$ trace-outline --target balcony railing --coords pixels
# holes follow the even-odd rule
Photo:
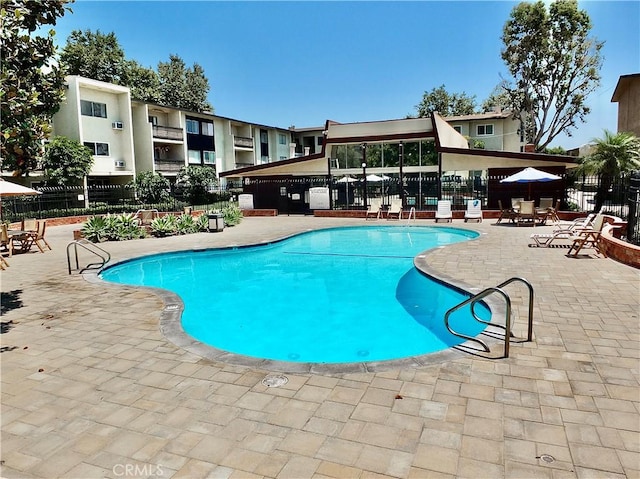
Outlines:
[[[159,126],[153,125],[153,137],[158,138],[174,140],[184,140],[184,134],[182,129],[178,128],[163,126]]]
[[[253,149],[253,139],[251,138],[238,136],[234,136],[234,147],[243,148]]]
[[[164,159],[160,160],[156,159],[154,162],[156,171],[165,172],[172,172],[170,173],[178,172],[182,166],[186,165],[183,160],[175,159]]]

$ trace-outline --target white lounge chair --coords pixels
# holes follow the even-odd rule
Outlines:
[[[368,209],[365,214],[365,220],[373,219],[376,220],[381,218],[382,211],[381,208],[381,199],[377,198],[372,198]]]
[[[402,202],[403,201],[395,199],[391,201],[391,204],[388,211],[387,212],[387,219],[398,219],[398,220],[402,219]]]
[[[471,219],[482,223],[483,217],[481,200],[477,199],[472,200],[467,200],[467,208],[464,217],[464,221],[466,222]]]
[[[436,224],[439,220],[443,220],[448,222],[452,222],[451,201],[449,200],[439,200],[437,203],[437,210],[435,214],[435,218]]]

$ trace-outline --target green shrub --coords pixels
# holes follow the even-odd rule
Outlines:
[[[81,229],[84,238],[94,243],[106,241],[107,239],[107,224],[104,217],[95,216],[88,219],[83,225]]]
[[[194,233],[198,232],[198,226],[195,219],[190,215],[183,214],[177,218],[176,223],[176,232],[181,235]]]
[[[171,215],[166,215],[154,219],[150,225],[151,232],[153,236],[161,237],[175,234],[177,229],[176,226],[176,220],[175,216]]]
[[[234,203],[229,203],[222,208],[222,213],[224,217],[224,221],[225,225],[230,226],[234,226],[240,223],[243,217],[241,209]]]
[[[207,231],[208,227],[208,216],[205,214],[203,214],[194,219],[197,227],[197,231]]]

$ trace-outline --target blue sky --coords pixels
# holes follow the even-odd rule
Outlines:
[[[321,126],[328,119],[340,122],[357,122],[401,118],[413,113],[424,92],[444,84],[448,91],[475,95],[479,105],[508,72],[500,57],[502,28],[516,2],[494,1],[294,2],[198,1],[133,1],[77,0],[71,7],[74,13],[67,13],[55,27],[58,45],[63,46],[72,30],[99,30],[103,33],[114,32],[127,57],[155,70],[159,61],[167,62],[170,54],[178,54],[189,67],[198,62],[203,68],[211,86],[209,100],[218,115],[283,128]],[[576,147],[602,135],[603,129],[617,130],[617,104],[610,101],[620,75],[640,72],[640,2],[634,1],[580,1],[579,6],[588,12],[593,23],[592,36],[605,43],[601,87],[587,99],[592,112],[571,138],[564,135],[554,141],[553,146]]]

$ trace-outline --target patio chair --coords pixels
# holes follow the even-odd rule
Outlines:
[[[551,216],[551,212],[553,209],[553,198],[540,198],[540,205],[535,209],[541,224],[545,224],[547,219]]]
[[[514,222],[516,216],[513,208],[504,208],[501,200],[498,200],[498,203],[500,211],[500,215],[498,218],[497,222],[494,224],[500,224],[503,219],[513,222]]]
[[[591,247],[595,249],[597,253],[602,254],[605,258],[606,256],[605,252],[599,246],[601,236],[601,232],[604,224],[604,216],[600,214],[597,214],[593,222],[591,228],[585,228],[578,230],[576,234],[572,238],[573,242],[567,254],[576,257],[581,250],[586,247]]]
[[[18,249],[23,253],[29,251],[34,241],[33,235],[22,231],[12,234],[8,229],[7,224],[2,224],[0,232],[0,247],[6,248],[10,258],[16,249]]]
[[[387,212],[387,219],[395,219],[399,220],[402,219],[402,201],[400,200],[395,199],[391,201],[391,204],[388,211]]]
[[[34,218],[24,219],[24,217],[21,221],[21,225],[20,230],[35,233],[37,230],[37,220]]]
[[[381,218],[382,210],[381,199],[377,198],[371,198],[370,205],[365,214],[365,220],[374,219],[376,220]]]
[[[13,238],[8,235],[8,229],[6,224],[2,224],[0,231],[0,247],[8,250],[9,257],[13,256],[12,255],[13,249]]]
[[[447,222],[452,222],[451,201],[449,200],[439,200],[437,203],[437,209],[435,215],[435,220],[436,224],[439,220],[443,220]]]
[[[41,253],[46,252],[41,244],[42,243],[50,250],[52,250],[51,246],[48,243],[45,238],[46,224],[46,220],[37,220],[37,226],[36,233],[32,235],[33,239],[33,243],[37,246]]]
[[[524,223],[531,222],[533,223],[533,226],[535,226],[537,218],[534,201],[520,201],[519,203],[520,207],[517,213],[517,227]]]
[[[482,223],[483,217],[481,201],[482,200],[476,199],[467,201],[467,206],[464,217],[464,221],[466,222],[471,219]]]
[[[516,210],[519,209],[520,203],[525,200],[524,199],[523,197],[520,197],[516,198],[511,198],[511,203],[512,209]]]

